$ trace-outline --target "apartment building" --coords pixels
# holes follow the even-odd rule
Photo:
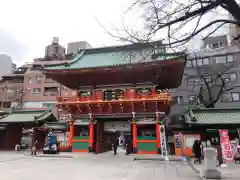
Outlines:
[[[22,66],[16,69],[16,65],[9,61],[9,68],[4,67],[9,71],[5,71],[0,82],[0,109],[8,111],[10,108],[21,109],[45,109],[50,107],[56,103],[56,97],[61,96],[70,96],[75,95],[75,91],[69,89],[52,80],[47,78],[42,74],[41,70],[43,65],[50,64],[56,64],[61,63],[68,62],[73,59],[75,53],[65,54],[65,48],[59,44],[59,39],[55,37],[50,45],[46,46],[45,50],[45,54],[43,58],[38,58],[33,61]]]
[[[39,61],[33,63],[31,68],[27,70],[25,74],[24,75],[24,82],[23,84],[25,92],[23,100],[23,108],[26,109],[37,109],[48,108],[55,104],[56,102],[56,98],[60,96],[71,96],[77,94],[72,90],[67,88],[56,82],[51,79],[47,78],[44,74],[42,74],[40,67],[41,66],[48,64],[57,64],[60,62],[58,61]]]
[[[224,92],[219,100],[216,105],[216,108],[220,108],[233,107],[240,106],[240,60],[240,49],[236,46],[228,46],[227,36],[218,36],[214,37],[210,37],[203,40],[203,50],[199,52],[189,55],[188,60],[186,64],[181,86],[177,89],[173,89],[173,94],[174,102],[179,104],[192,104],[199,90],[201,83],[201,79],[198,72],[200,68],[202,72],[206,74],[210,74],[215,71],[217,76],[217,73],[223,73],[224,78],[227,85],[227,87],[235,87],[230,91]],[[209,76],[209,80],[213,77]],[[225,72],[220,72],[224,70]]]
[[[2,110],[6,110],[10,108],[22,108],[23,102],[24,89],[23,87],[24,77],[24,73],[31,67],[29,66],[25,65],[19,68],[18,68],[11,73],[5,74],[2,78],[0,82],[0,109]]]

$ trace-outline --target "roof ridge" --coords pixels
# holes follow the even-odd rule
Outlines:
[[[85,51],[84,49],[83,51],[81,51],[76,57],[75,56],[73,60],[70,61],[72,62],[68,62],[67,65],[71,65],[79,61],[82,56],[84,55]],[[66,63],[65,64],[66,66]]]
[[[45,115],[51,111],[51,108],[48,109],[38,116],[34,116],[34,118],[35,120]]]
[[[55,67],[58,66],[65,65],[66,66],[67,65],[68,66],[78,61],[81,56],[86,52],[84,51],[80,51],[82,52],[78,52],[76,56],[71,60],[68,62],[64,62],[56,64],[46,64],[42,66],[45,68],[55,66]]]
[[[0,117],[0,120],[3,119],[11,114],[12,114],[13,111],[8,111],[10,112]]]
[[[106,46],[91,48],[89,48],[83,49],[87,51],[92,50],[98,50],[107,49],[122,48],[126,47],[124,48],[139,46],[148,47],[152,47],[154,45],[159,44],[163,46],[165,45],[161,43],[163,42],[160,40],[155,40],[157,41],[145,42],[141,42],[133,43],[118,45]]]

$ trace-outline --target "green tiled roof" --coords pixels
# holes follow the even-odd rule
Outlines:
[[[124,48],[124,46],[122,47],[108,47],[102,48],[88,49],[84,50],[77,55],[72,61],[67,64],[56,65],[52,66],[46,66],[45,70],[52,70],[77,69],[86,68],[99,67],[116,66],[121,65],[134,64],[138,63],[151,61],[153,60],[157,61],[176,58],[177,57],[179,57],[179,54],[164,54],[160,56],[156,57],[153,58],[154,53],[154,49],[151,47],[143,47],[132,49],[134,48]]]
[[[14,123],[31,122],[43,120],[50,114],[49,110],[36,110],[34,111],[15,111],[11,112],[8,114],[4,116],[0,119],[0,123]]]
[[[68,129],[68,124],[66,123],[57,122],[53,122],[51,123],[46,123],[41,126],[40,129],[45,129],[60,130],[64,130]]]
[[[189,110],[185,117],[186,117],[186,122],[190,124],[240,124],[240,109],[191,109],[193,110]]]

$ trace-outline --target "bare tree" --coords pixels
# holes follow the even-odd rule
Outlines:
[[[206,31],[205,36],[206,38],[216,32],[219,28],[227,24],[234,24],[240,27],[240,7],[235,0],[136,0],[128,9],[125,14],[123,18],[124,20],[125,15],[136,7],[141,10],[142,16],[138,18],[143,20],[144,25],[145,23],[145,27],[143,30],[139,31],[132,29],[128,29],[125,24],[122,29],[115,28],[113,33],[108,30],[107,31],[110,35],[123,41],[138,42],[147,42],[154,39],[163,40],[164,44],[172,48],[182,46],[187,43],[195,36],[201,33]],[[218,16],[219,12],[224,12],[227,18],[222,18]],[[232,16],[234,20],[229,20],[228,15]],[[212,13],[213,15],[211,19],[209,17]],[[235,39],[239,39],[238,35]]]
[[[196,74],[192,76],[188,77],[189,78],[195,78],[200,80],[200,84],[199,89],[194,89],[194,90],[196,94],[196,98],[194,98],[193,103],[197,105],[203,104],[205,108],[214,108],[216,103],[220,100],[223,94],[224,93],[232,90],[237,87],[240,87],[240,85],[238,84],[233,84],[227,81],[229,81],[229,80],[226,76],[230,69],[232,69],[234,65],[234,63],[224,64],[217,64],[213,66],[199,66],[197,62],[197,61],[202,58],[198,56],[195,52],[193,59],[191,59],[191,61],[195,61],[196,69]],[[212,58],[210,57],[203,57],[206,58]],[[225,56],[227,55],[222,55]]]
[[[198,35],[203,35],[202,39],[209,37],[226,25],[232,24],[240,27],[240,7],[236,1],[237,0],[136,0],[127,10],[123,16],[123,29],[115,28],[111,32],[99,23],[109,35],[119,40],[134,43],[145,43],[155,39],[162,41],[166,48],[170,48],[174,51],[180,47],[184,50],[186,49],[186,44]],[[229,91],[235,88],[234,86],[229,87],[224,76],[227,71],[231,68],[232,64],[225,66],[219,65],[215,66],[207,74],[203,69],[203,67],[197,67],[197,75],[201,80],[201,85],[197,92],[197,96],[196,103],[202,103],[207,108],[213,108],[224,92]],[[139,20],[143,18],[144,28],[141,30],[129,29],[124,23],[124,19],[127,18],[126,14],[136,8],[141,10],[142,16],[139,16]],[[223,12],[227,17],[223,18],[219,15],[219,12]],[[154,54],[156,57],[161,56],[162,52]],[[240,34],[235,37],[236,40],[240,38]],[[228,15],[233,16],[230,20]],[[196,55],[195,60],[198,59]]]
[[[128,40],[132,42],[147,42],[157,37],[157,38],[161,37],[163,41],[165,45],[172,49],[184,46],[188,42],[201,33],[205,32],[205,36],[202,38],[207,38],[216,32],[221,27],[227,24],[232,24],[240,26],[240,7],[236,1],[237,0],[136,0],[129,8],[127,12],[132,10],[136,6],[143,10],[143,15],[146,28],[140,32],[129,30],[124,26],[123,30],[117,32],[125,32],[125,37],[121,36],[121,40]],[[207,108],[213,108],[220,99],[224,92],[234,89],[237,85],[231,86],[226,80],[225,75],[232,67],[233,63],[226,65],[219,64],[211,67],[207,74],[203,67],[198,66],[195,62],[197,71],[196,76],[200,79],[201,85],[194,102],[198,104],[201,103]],[[224,12],[227,14],[227,18],[220,18],[216,12]],[[207,22],[205,18],[211,14],[214,14],[214,18]],[[198,57],[196,53],[193,61],[197,61]],[[228,19],[228,15],[232,15],[233,20]],[[162,37],[163,32],[166,32],[166,36]],[[234,38],[238,39],[240,35],[239,35]],[[119,35],[115,37],[119,37]]]

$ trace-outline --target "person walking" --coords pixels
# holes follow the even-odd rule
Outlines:
[[[119,138],[118,137],[116,138],[115,139],[113,143],[113,147],[114,155],[118,154],[117,153],[117,148],[119,144]]]
[[[201,141],[199,140],[195,140],[193,146],[193,152],[195,156],[194,164],[198,164],[197,163],[201,164],[201,156],[202,152],[201,145]]]
[[[129,153],[129,138],[130,137],[126,136],[125,141],[125,151],[126,149],[125,155],[128,155]]]
[[[36,156],[37,147],[37,143],[39,142],[35,141],[32,145],[31,150],[31,156],[34,156],[32,155]]]

